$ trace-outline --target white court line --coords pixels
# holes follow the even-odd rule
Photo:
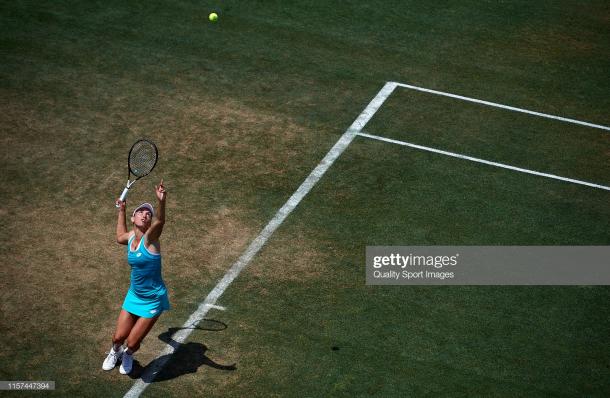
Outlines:
[[[372,117],[383,103],[396,87],[396,83],[387,82],[353,123],[339,139],[322,160],[265,227],[236,262],[231,267],[220,281],[184,324],[170,339],[176,342],[173,346],[168,344],[154,362],[153,366],[148,367],[142,375],[134,384],[124,397],[137,398],[148,386],[153,380],[155,375],[161,370],[175,350],[186,340],[194,328],[205,316],[210,308],[214,308],[216,302],[226,289],[265,244],[274,232],[320,179],[328,169],[354,139],[356,135]]]
[[[495,162],[485,160],[464,155],[428,147],[406,142],[360,132],[356,135],[364,137],[395,144],[440,154],[471,161],[520,172],[559,180],[591,187],[610,191],[610,187],[579,180],[568,178],[546,173],[539,172],[527,169],[517,167]]]
[[[223,311],[226,311],[226,308],[222,306],[214,305],[209,304],[208,307],[211,308]]]
[[[577,124],[594,128],[610,131],[610,127],[577,120],[553,115],[533,111],[501,104],[458,95],[450,93],[428,89],[426,88],[400,83],[395,83],[397,86],[415,90],[433,94],[481,104],[513,111],[534,115],[541,117]]]

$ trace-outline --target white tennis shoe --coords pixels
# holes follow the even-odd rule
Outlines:
[[[133,355],[131,355],[126,352],[124,352],[119,370],[120,373],[126,375],[124,374],[128,374],[132,371],[133,363]]]
[[[102,369],[106,371],[111,370],[115,367],[118,360],[120,360],[123,355],[124,351],[122,346],[121,346],[118,351],[114,351],[114,348],[111,348],[110,352],[108,354],[103,363]]]

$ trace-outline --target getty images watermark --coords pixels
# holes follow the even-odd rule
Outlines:
[[[371,285],[610,285],[610,246],[366,246],[366,284]]]

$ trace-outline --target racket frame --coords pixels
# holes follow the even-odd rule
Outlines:
[[[151,173],[155,167],[158,161],[158,149],[156,145],[153,141],[146,139],[139,139],[131,146],[128,156],[128,177],[126,185],[124,189],[119,198],[119,202],[124,202],[129,190],[134,183],[141,178]],[[148,142],[155,150],[155,162],[148,172],[142,175],[138,176],[132,173],[130,161],[131,157],[131,153],[138,143],[143,141]],[[132,181],[130,181],[130,177],[133,174],[136,178]],[[120,207],[119,203],[116,203],[116,207],[119,208]]]

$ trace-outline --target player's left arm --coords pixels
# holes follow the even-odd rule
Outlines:
[[[155,192],[158,200],[157,215],[156,219],[153,222],[147,234],[148,242],[153,243],[158,241],[162,233],[165,222],[165,209],[166,197],[167,193],[163,184],[163,179],[162,179],[158,186],[155,186]]]

